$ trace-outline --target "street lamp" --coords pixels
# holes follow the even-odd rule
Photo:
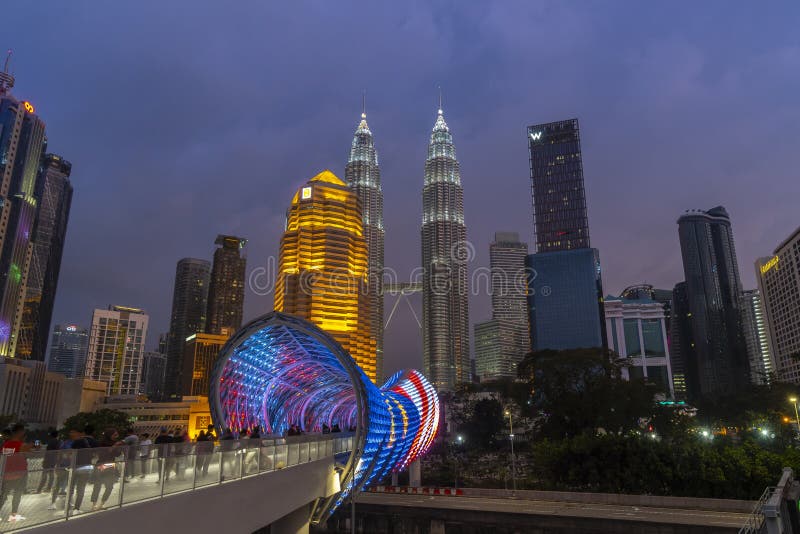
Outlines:
[[[511,446],[512,473],[512,482],[513,492],[516,492],[516,476],[515,461],[514,444],[513,421],[512,414],[510,410],[505,410],[505,414],[509,419],[509,434]]]
[[[453,458],[455,465],[455,488],[457,491],[458,487],[459,463],[457,454],[453,454]],[[456,442],[459,447],[463,444],[464,440],[463,435],[457,435]]]
[[[798,398],[794,396],[793,396],[789,398],[789,401],[793,404],[795,411],[796,416],[796,420],[798,432],[800,432],[800,416],[798,416]]]

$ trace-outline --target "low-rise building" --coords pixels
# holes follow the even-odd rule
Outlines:
[[[15,416],[19,421],[23,421],[31,426],[45,428],[57,425],[58,419],[59,407],[62,403],[63,385],[66,379],[62,374],[47,372],[45,363],[41,361],[23,360],[16,358],[0,358],[0,414]]]
[[[181,432],[188,429],[189,436],[194,439],[200,431],[206,429],[208,425],[212,423],[209,405],[208,396],[188,396],[177,402],[149,402],[143,397],[129,397],[106,397],[101,404],[96,405],[95,409],[107,408],[124,412],[130,416],[133,421],[133,427],[136,434],[148,433],[152,436],[158,434],[160,428],[165,427],[170,431]]]
[[[609,348],[626,364],[622,371],[623,379],[645,379],[659,387],[666,397],[674,399],[674,389],[665,322],[664,305],[649,298],[631,300],[618,297],[607,296],[604,301],[606,328],[608,335]]]

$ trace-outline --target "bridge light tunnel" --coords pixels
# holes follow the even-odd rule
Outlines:
[[[282,434],[295,423],[305,432],[320,432],[324,423],[330,427],[337,423],[343,430],[356,427],[353,449],[340,475],[341,492],[315,508],[313,521],[323,520],[354,491],[360,491],[394,471],[401,470],[428,450],[437,431],[439,420],[438,398],[432,385],[416,370],[399,371],[378,388],[361,370],[350,355],[329,335],[308,321],[278,312],[273,312],[252,321],[237,332],[223,348],[211,376],[210,404],[214,424],[220,430],[226,427],[242,429],[258,425],[267,433]]]

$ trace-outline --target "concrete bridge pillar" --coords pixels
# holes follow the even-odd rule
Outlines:
[[[419,458],[410,464],[409,469],[409,487],[421,487],[421,463]]]
[[[288,514],[274,522],[270,526],[270,534],[309,534],[309,524],[310,510],[309,506],[303,506]]]

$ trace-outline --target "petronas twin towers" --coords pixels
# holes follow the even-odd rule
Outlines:
[[[424,173],[422,227],[421,231],[423,276],[423,362],[425,374],[438,391],[452,391],[458,383],[469,381],[471,375],[469,348],[467,263],[471,258],[471,249],[467,243],[463,209],[463,191],[453,141],[440,105],[429,143]],[[355,133],[345,171],[345,180],[359,198],[362,206],[363,230],[368,250],[369,295],[371,312],[371,329],[376,340],[376,372],[379,382],[383,375],[384,302],[383,289],[384,249],[383,200],[378,159],[372,134],[366,122],[366,114],[362,112],[361,119]]]

